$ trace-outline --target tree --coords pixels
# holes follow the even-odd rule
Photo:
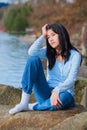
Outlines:
[[[25,30],[25,29],[28,25],[26,18],[26,16],[18,14],[15,19],[13,26],[12,25],[12,30],[18,31],[22,31]]]
[[[15,9],[16,10],[12,9],[11,10],[8,14],[7,18],[5,20],[5,26],[8,30],[12,30],[13,22],[15,19],[16,15],[18,11]]]
[[[32,7],[27,4],[23,4],[22,6],[12,6],[12,8],[10,9],[8,14],[5,20],[5,25],[6,29],[7,29],[11,31],[13,30],[17,31],[21,31],[25,30],[25,29],[28,25],[27,17],[28,17],[33,10]]]

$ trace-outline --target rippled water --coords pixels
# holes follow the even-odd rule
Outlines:
[[[5,33],[0,33],[0,84],[4,84],[9,85],[16,87],[20,87],[21,85],[21,80],[24,69],[26,62],[26,61],[28,57],[28,53],[27,53],[29,46],[29,44],[21,42],[17,40],[16,36],[12,36],[12,35]]]

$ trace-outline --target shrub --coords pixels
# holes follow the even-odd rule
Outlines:
[[[17,6],[16,8],[14,7],[15,8],[10,8],[9,12],[5,20],[5,23],[4,24],[7,30],[14,31],[21,31],[25,30],[25,29],[28,25],[28,23],[27,18],[33,10],[32,7],[26,4],[25,4],[21,6]]]

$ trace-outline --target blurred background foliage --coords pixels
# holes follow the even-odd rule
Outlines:
[[[39,1],[35,3],[35,0],[30,0],[25,3],[18,2],[20,3],[16,5],[14,4],[10,5],[4,12],[8,12],[5,17],[4,24],[5,28],[10,31],[22,31],[26,29],[27,28],[35,28],[33,29],[37,32],[39,32],[41,31],[41,27],[46,23],[60,22],[61,23],[67,27],[67,28],[72,34],[76,32],[81,28],[84,23],[87,23],[87,0],[81,1],[83,0],[74,0],[76,1],[72,3],[68,3],[64,1],[66,0],[59,0],[59,2],[56,1],[58,0],[37,0]],[[0,14],[0,17],[2,17],[2,14]]]
[[[8,14],[5,20],[5,25],[6,29],[12,31],[12,30],[17,31],[21,31],[25,30],[26,27],[30,25],[29,24],[27,20],[27,16],[28,18],[30,14],[33,10],[33,8],[27,4],[23,4],[22,6],[16,6],[18,5],[14,6],[10,6]]]

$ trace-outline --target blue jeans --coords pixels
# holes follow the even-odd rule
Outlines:
[[[60,108],[56,108],[50,104],[50,99],[51,93],[53,89],[53,88],[49,86],[46,80],[42,65],[42,63],[39,57],[35,56],[31,56],[27,61],[27,62],[24,72],[22,79],[22,87],[23,91],[27,93],[27,94],[31,94],[32,93],[32,89],[34,89],[34,94],[36,101],[37,99],[38,104],[35,105],[33,109],[36,110],[54,110],[63,109],[67,109],[71,107],[74,107],[75,106],[75,102],[73,97],[70,93],[66,92],[60,93],[60,98],[62,102],[62,104]]]

